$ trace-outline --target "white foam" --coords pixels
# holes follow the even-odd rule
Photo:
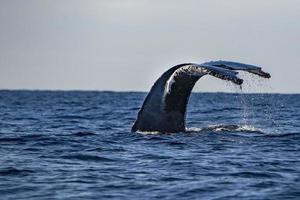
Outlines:
[[[236,130],[237,131],[244,131],[255,132],[259,132],[263,133],[263,130],[250,125],[243,125],[239,126]]]
[[[256,132],[263,133],[263,130],[260,129],[250,125],[225,125],[221,124],[219,125],[212,125],[208,126],[208,129],[214,131],[218,132],[219,131],[230,131],[228,132],[232,131],[245,132]]]
[[[203,128],[195,127],[188,127],[190,128],[186,128],[186,132],[199,132],[203,130]]]
[[[154,135],[162,133],[158,131],[142,131],[139,130],[135,132],[141,134],[146,135]]]

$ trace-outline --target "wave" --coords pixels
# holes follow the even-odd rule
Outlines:
[[[104,157],[103,157],[95,155],[91,155],[87,154],[75,153],[77,154],[73,154],[65,155],[61,156],[61,158],[66,159],[76,160],[85,161],[92,161],[107,162],[111,162],[116,161],[110,158]]]
[[[82,137],[87,136],[91,136],[98,135],[96,133],[87,131],[79,131],[81,132],[77,132],[72,135]]]
[[[13,167],[8,167],[0,169],[0,176],[9,176],[18,175],[22,175],[24,176],[29,174],[30,173],[34,173],[34,171],[26,169],[20,169]]]

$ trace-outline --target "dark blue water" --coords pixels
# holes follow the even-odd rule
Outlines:
[[[58,92],[36,91],[0,91],[0,199],[273,199],[300,199],[300,95],[259,94],[254,95],[211,93],[196,93],[191,96],[187,116],[188,132],[172,134],[131,133],[130,129],[146,93],[92,92]]]

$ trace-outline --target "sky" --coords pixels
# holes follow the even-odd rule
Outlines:
[[[183,1],[167,0],[28,0],[0,0],[0,89],[99,90],[130,91],[149,91],[154,82],[164,71],[177,64],[187,62],[201,63],[212,60],[229,60],[258,65],[271,74],[272,78],[267,81],[253,80],[253,77],[244,76],[246,80],[246,91],[255,92],[300,93],[300,22],[300,0],[187,0]],[[231,85],[213,77],[205,76],[197,82],[194,91],[206,91],[210,92],[221,91],[227,92],[235,89]]]

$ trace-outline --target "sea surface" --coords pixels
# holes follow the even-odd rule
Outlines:
[[[137,92],[25,91],[15,91],[1,90],[0,95],[0,199],[123,199],[271,199],[300,199],[300,95],[223,93],[193,93],[188,106],[187,121],[187,132],[169,134],[151,133],[132,133],[130,130],[146,94]]]

